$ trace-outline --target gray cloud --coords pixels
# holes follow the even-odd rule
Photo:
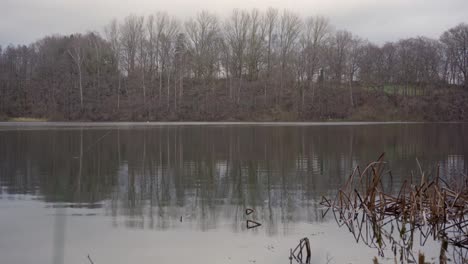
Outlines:
[[[234,8],[255,8],[264,9],[268,7],[285,8],[298,12],[303,16],[320,15],[329,17],[333,25],[339,29],[346,29],[362,37],[378,43],[397,40],[401,38],[421,35],[436,38],[445,30],[461,22],[468,22],[468,0],[357,0],[257,0],[200,0],[196,1],[178,0],[28,0],[1,0],[0,5],[0,45],[13,44],[28,44],[46,35],[55,34],[70,34],[75,32],[100,31],[113,18],[122,18],[131,13],[138,14],[147,14],[158,11],[165,11],[182,19],[192,16],[197,12],[204,9],[214,12],[222,16],[226,15]]]

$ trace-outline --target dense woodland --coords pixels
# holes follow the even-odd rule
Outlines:
[[[15,117],[34,117],[52,120],[132,120],[136,121],[159,120],[232,120],[272,121],[311,120],[429,120],[433,121],[468,120],[468,24],[462,23],[442,33],[439,39],[416,37],[377,45],[344,30],[336,30],[327,19],[319,16],[304,18],[290,11],[271,9],[262,11],[254,10],[233,10],[226,19],[204,11],[185,21],[181,21],[162,12],[147,16],[130,15],[121,20],[113,20],[105,28],[102,34],[95,32],[65,36],[48,36],[29,45],[0,47],[0,120]]]

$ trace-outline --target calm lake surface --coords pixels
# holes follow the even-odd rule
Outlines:
[[[188,263],[192,264],[247,263],[289,263],[289,252],[304,236],[310,239],[313,263],[369,263],[379,252],[362,244],[357,244],[346,228],[339,228],[332,216],[322,217],[321,196],[333,196],[357,165],[365,166],[385,152],[385,159],[393,175],[382,180],[389,191],[398,190],[404,180],[419,173],[417,159],[426,173],[434,175],[439,163],[441,177],[462,177],[468,173],[468,124],[456,123],[376,123],[354,123],[234,124],[230,123],[212,124],[183,123],[179,124],[111,123],[0,123],[0,263],[88,263],[88,254],[96,264],[139,263]],[[262,226],[252,229],[246,229],[246,219],[258,221]],[[437,243],[428,243],[424,249],[430,251],[439,251]],[[255,208],[253,215],[245,216],[245,208]],[[394,262],[388,251],[383,261]]]

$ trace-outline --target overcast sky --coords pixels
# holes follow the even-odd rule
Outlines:
[[[147,14],[158,11],[165,11],[182,19],[191,16],[204,9],[213,12],[221,16],[225,16],[234,8],[254,8],[264,9],[268,7],[285,8],[296,12],[303,16],[322,15],[330,18],[332,24],[339,29],[346,29],[366,39],[380,44],[386,41],[393,41],[403,38],[421,35],[436,38],[445,30],[461,22],[468,23],[468,0],[292,0],[133,0],[0,0],[0,45],[13,44],[28,44],[46,35],[55,34],[70,34],[76,32],[97,31],[102,32],[103,27],[113,18],[122,18],[129,14]]]

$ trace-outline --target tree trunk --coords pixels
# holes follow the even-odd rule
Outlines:
[[[117,101],[117,109],[120,110],[120,97],[121,83],[121,79],[120,74],[119,72],[118,80]]]
[[[166,94],[167,102],[167,107],[169,110],[170,102],[170,70],[168,70],[167,77],[168,78],[167,81],[167,96]]]
[[[183,76],[181,76],[179,85],[180,85],[179,91],[180,95],[181,98],[183,95]]]
[[[80,105],[82,110],[83,108],[83,97],[82,78],[82,70],[81,68],[82,64],[82,60],[81,53],[76,47],[75,50],[75,54],[71,54],[73,53],[69,50],[68,51],[69,55],[71,56],[75,63],[77,67],[79,77],[79,81],[80,99]]]
[[[80,105],[82,109],[83,107],[83,92],[82,83],[82,79],[81,64],[78,68],[79,76],[79,81],[80,97]]]
[[[143,103],[145,106],[146,102],[146,93],[145,78],[144,70],[142,70],[142,81],[143,97]]]
[[[161,103],[162,91],[162,68],[161,71],[159,73],[159,94],[158,98],[159,96],[159,100]]]
[[[177,94],[178,96],[177,89],[177,75],[175,71],[174,76],[174,94],[173,92],[174,96],[174,110],[177,110]]]

